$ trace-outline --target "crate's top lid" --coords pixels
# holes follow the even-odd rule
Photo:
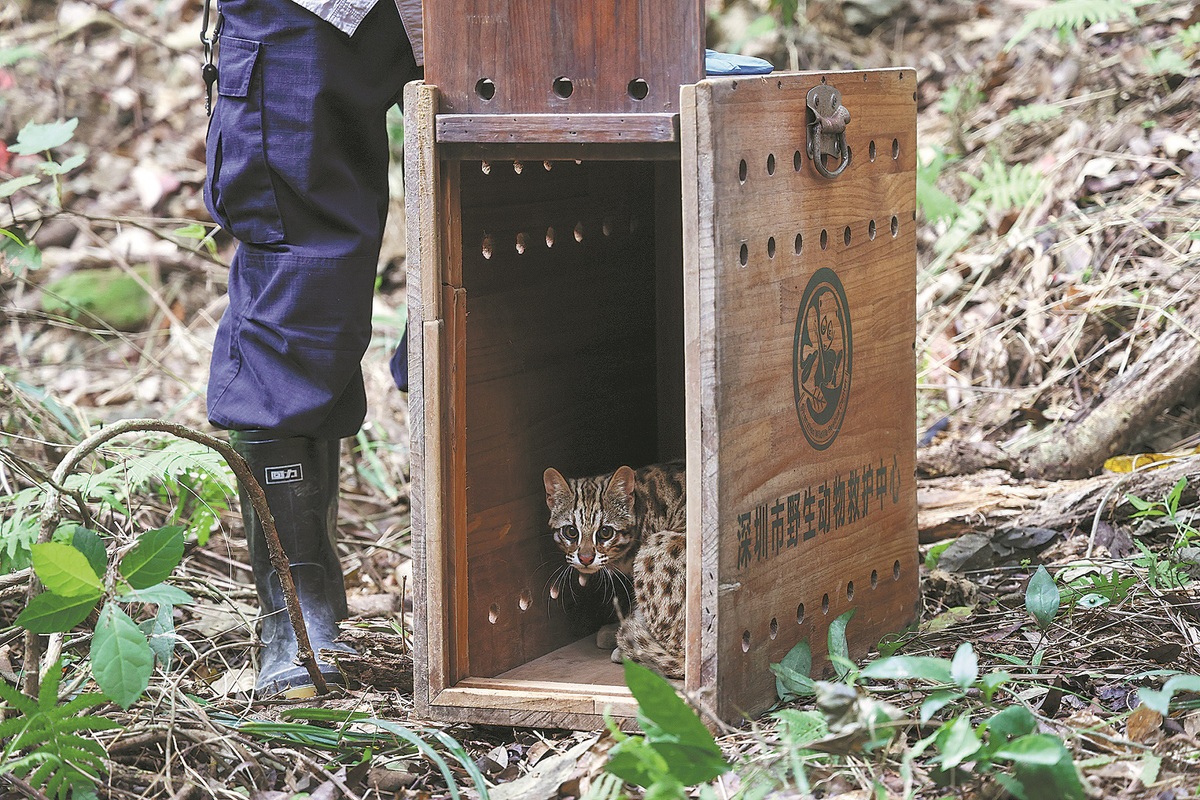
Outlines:
[[[706,48],[705,55],[705,64],[706,74],[710,76],[721,76],[771,73],[774,69],[773,65],[767,60],[755,57],[733,54],[722,53]]]

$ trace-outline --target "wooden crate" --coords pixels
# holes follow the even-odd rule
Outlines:
[[[414,83],[406,93],[406,185],[408,217],[416,683],[418,712],[449,720],[552,727],[599,728],[605,709],[628,722],[636,711],[619,667],[593,645],[595,585],[549,598],[550,576],[563,562],[549,535],[541,474],[549,465],[576,476],[677,457],[686,457],[688,502],[687,688],[727,721],[763,711],[775,701],[772,664],[805,637],[822,665],[828,622],[854,607],[848,635],[856,656],[917,617],[918,568],[915,491],[915,73],[909,69],[692,80],[683,85],[670,121],[621,123],[624,110],[552,123],[541,109],[502,109],[489,121],[470,111],[445,114],[441,86]],[[821,84],[839,90],[852,117],[845,134],[852,156],[846,171],[832,180],[819,175],[806,152],[807,93]]]

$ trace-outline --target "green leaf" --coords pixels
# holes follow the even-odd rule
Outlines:
[[[874,661],[864,667],[861,673],[862,677],[880,680],[903,680],[920,679],[943,684],[950,684],[954,682],[951,675],[951,662],[941,658],[922,656],[895,656]]]
[[[851,662],[846,633],[849,622],[855,613],[856,609],[852,608],[836,618],[830,625],[828,631],[828,653],[831,661],[839,678],[844,678],[850,670],[844,667],[840,667],[838,659],[843,659],[842,663]]]
[[[703,747],[666,741],[652,741],[651,745],[664,759],[668,768],[668,774],[684,786],[689,786],[710,781],[732,769],[719,750],[715,753]]]
[[[609,759],[605,766],[606,770],[630,784],[645,787],[652,785],[663,778],[667,773],[666,761],[642,736],[632,736],[614,746],[609,754]]]
[[[1064,758],[1071,759],[1063,743],[1058,737],[1047,734],[1029,734],[1016,739],[996,751],[993,757],[1031,765],[1053,766]]]
[[[683,745],[689,745],[719,756],[721,751],[709,731],[692,708],[682,699],[665,679],[652,671],[627,659],[624,664],[626,682],[639,705],[638,714],[639,722],[649,735],[652,731]]]
[[[146,637],[134,622],[111,601],[102,607],[92,642],[91,653],[93,673],[98,686],[112,700],[126,710],[141,696],[148,684],[153,670],[154,656]]]
[[[41,177],[35,174],[28,174],[11,179],[0,183],[0,200],[9,197],[21,189],[37,184],[41,181]]]
[[[778,664],[771,664],[770,667],[776,676],[776,685],[777,695],[780,700],[787,700],[797,696],[810,696],[814,693],[812,680],[810,676],[812,661],[811,650],[806,638],[795,645]]]
[[[104,575],[107,569],[108,561],[107,549],[103,540],[97,532],[78,525],[71,532],[70,545],[85,555],[89,564],[97,575]]]
[[[969,642],[962,642],[958,648],[950,666],[951,677],[960,688],[967,689],[978,679],[978,658]]]
[[[180,563],[184,549],[184,527],[176,525],[170,525],[147,531],[139,537],[137,545],[125,555],[120,564],[120,571],[134,589],[144,589],[164,581]]]
[[[828,734],[828,727],[823,714],[819,711],[812,710],[804,711],[793,709],[783,709],[770,715],[780,722],[779,730],[782,741],[791,749],[800,749]]]
[[[139,623],[139,629],[146,635],[148,643],[154,653],[159,664],[166,670],[170,669],[176,643],[173,608],[170,604],[163,604],[158,607],[156,615],[152,618]]]
[[[149,603],[170,606],[188,604],[193,602],[193,598],[185,591],[176,587],[164,583],[160,583],[143,589],[135,589],[117,598],[119,602],[132,603]]]
[[[1183,491],[1186,487],[1187,483],[1187,479],[1185,475],[1177,481],[1164,500],[1164,503],[1172,516],[1177,513],[1179,504]]]
[[[982,745],[977,732],[971,724],[969,716],[965,714],[958,717],[952,722],[941,727],[935,741],[940,751],[939,760],[943,768],[950,769],[959,765],[979,750]]]
[[[56,542],[46,542],[31,546],[31,555],[34,569],[38,577],[48,590],[64,597],[91,597],[93,601],[98,598],[102,592],[101,579],[84,554],[72,546]]]
[[[64,144],[71,139],[78,123],[77,117],[69,120],[43,124],[31,122],[27,124],[18,132],[16,144],[9,146],[9,151],[16,154],[27,155],[45,152]]]
[[[1194,675],[1175,675],[1167,680],[1161,690],[1139,689],[1138,694],[1141,702],[1149,708],[1165,716],[1169,713],[1169,707],[1172,697],[1178,692],[1183,691],[1195,693],[1200,693],[1200,676]]]
[[[95,605],[101,594],[78,597],[64,597],[47,591],[34,597],[16,619],[16,623],[34,633],[41,634],[67,632],[85,620]]]
[[[1039,566],[1038,570],[1031,579],[1026,590],[1025,596],[1026,608],[1034,618],[1040,628],[1044,630],[1051,624],[1060,607],[1060,592],[1054,580],[1043,566]]]
[[[920,707],[919,716],[921,722],[927,722],[943,708],[951,703],[955,702],[965,696],[963,692],[946,690],[932,692],[922,703]]]
[[[53,161],[48,161],[38,164],[38,169],[44,174],[48,176],[53,176],[65,174],[81,166],[85,162],[85,157],[81,154],[72,156],[60,163]]]
[[[997,670],[985,674],[980,681],[980,687],[983,693],[985,702],[990,704],[995,691],[1001,686],[1011,681],[1012,677],[1007,671]]]

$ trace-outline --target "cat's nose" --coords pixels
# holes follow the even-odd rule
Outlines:
[[[589,566],[595,561],[595,552],[580,552],[577,557],[582,565]]]

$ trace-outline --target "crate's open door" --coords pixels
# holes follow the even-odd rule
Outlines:
[[[846,634],[853,654],[860,657],[884,635],[915,621],[918,590],[915,484],[915,252],[916,78],[912,70],[772,75],[707,81],[683,88],[681,130],[684,219],[689,536],[688,689],[709,693],[719,715],[727,719],[762,711],[774,698],[771,668],[800,640],[809,639],[818,671],[828,668],[825,656],[829,623],[853,609]],[[820,170],[810,154],[809,126],[816,121],[824,155]]]

